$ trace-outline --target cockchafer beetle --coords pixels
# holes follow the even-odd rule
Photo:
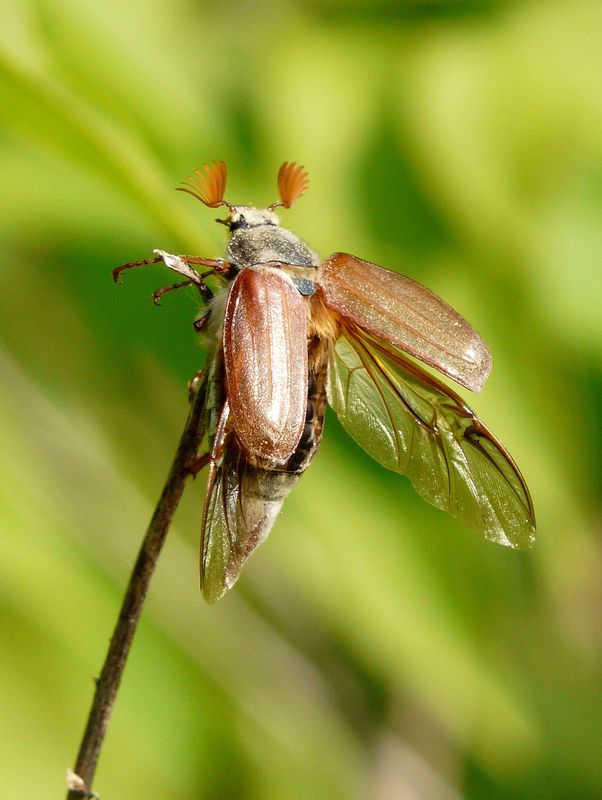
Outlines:
[[[535,536],[534,510],[527,485],[509,453],[457,394],[406,355],[422,361],[472,391],[480,391],[491,369],[490,353],[483,340],[464,318],[428,289],[413,280],[346,253],[335,253],[324,261],[297,236],[281,226],[275,208],[291,206],[306,190],[309,176],[302,166],[285,162],[278,173],[279,201],[266,208],[230,204],[224,199],[227,173],[225,162],[213,162],[195,171],[195,178],[179,187],[211,208],[226,206],[229,239],[224,260],[175,255],[156,249],[157,257],[116,267],[114,279],[126,268],[162,261],[185,279],[155,293],[155,299],[172,289],[195,284],[206,306],[194,326],[208,335],[209,347],[205,372],[209,475],[202,525],[201,554],[201,587],[207,602],[218,600],[237,580],[246,559],[267,536],[286,496],[310,463],[322,438],[326,400],[333,407],[345,429],[370,455],[387,468],[408,476],[421,496],[493,542],[517,548],[529,547]],[[214,294],[205,281],[209,274],[222,276],[223,289]]]

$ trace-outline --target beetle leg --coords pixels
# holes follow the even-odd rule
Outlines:
[[[172,255],[163,250],[155,249],[154,251],[163,261],[167,267],[188,279],[197,286],[201,294],[206,301],[210,300],[214,295],[204,282],[204,278],[212,274],[218,274],[228,277],[231,275],[233,268],[231,264],[220,259],[208,259],[199,257]],[[191,266],[191,264],[196,264],[208,267],[210,272],[204,273],[200,273]]]
[[[188,382],[188,397],[190,402],[192,402],[200,386],[205,379],[206,375],[206,371],[202,369],[195,374]]]
[[[194,264],[209,267],[213,273],[222,274],[228,273],[232,266],[229,262],[226,262],[222,259],[211,259],[200,257],[181,255],[183,256],[176,256],[189,264]],[[164,252],[155,250],[154,252]]]
[[[152,294],[153,301],[157,305],[161,305],[160,301],[163,296],[167,293],[174,290],[188,286],[192,284],[192,280],[188,279],[184,281],[178,282],[158,289]]]
[[[129,262],[125,264],[119,266],[113,269],[112,273],[113,279],[116,283],[121,283],[120,275],[125,270],[149,264],[157,263],[163,259],[156,257],[139,261]]]
[[[153,300],[157,305],[162,295],[171,290],[192,284],[196,285],[206,303],[213,298],[213,293],[203,280],[209,276],[215,274],[221,275],[227,278],[233,277],[236,271],[232,264],[221,259],[211,259],[193,256],[172,255],[163,250],[155,249],[156,257],[127,263],[113,269],[113,280],[117,283],[121,283],[121,273],[125,270],[145,265],[162,262],[169,268],[185,277],[187,281],[171,285],[154,293]],[[209,271],[201,273],[194,269],[191,264],[208,267]]]
[[[202,332],[206,327],[209,321],[210,317],[210,312],[209,312],[196,319],[193,323],[194,330],[197,332]]]
[[[214,459],[211,453],[208,452],[199,457],[188,466],[188,470],[191,475],[195,478],[199,471],[209,464],[215,463]]]
[[[184,256],[174,255],[156,248],[153,252],[157,254],[167,267],[197,283],[202,280],[198,272],[189,265],[193,264],[208,267],[213,273],[220,274],[228,274],[231,269],[231,264],[220,259],[210,259],[192,256]]]

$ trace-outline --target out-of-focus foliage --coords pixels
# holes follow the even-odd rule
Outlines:
[[[589,798],[602,795],[602,712],[600,494],[602,325],[602,5],[596,0],[521,2],[257,2],[4,0],[0,40],[1,307],[0,674],[2,796],[61,797],[130,565],[167,471],[187,411],[186,381],[203,363],[191,325],[198,302],[188,290],[168,296],[157,310],[148,295],[173,278],[157,266],[130,273],[119,289],[109,279],[113,265],[150,255],[153,246],[216,257],[223,246],[223,229],[213,223],[213,213],[171,188],[204,160],[225,159],[230,167],[229,197],[235,201],[273,202],[276,170],[284,159],[306,164],[313,184],[284,221],[324,254],[344,249],[423,281],[472,321],[491,347],[495,367],[481,397],[467,398],[513,453],[531,486],[539,522],[539,543],[524,554],[489,545],[419,499],[406,481],[372,463],[329,416],[322,450],[292,495],[267,543],[252,558],[235,590],[215,607],[205,607],[198,592],[198,537],[203,480],[190,484],[160,565],[112,720],[95,787],[104,799],[283,798]]]

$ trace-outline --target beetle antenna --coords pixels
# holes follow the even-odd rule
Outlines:
[[[273,204],[268,208],[272,209],[281,206],[289,209],[297,199],[302,196],[309,184],[309,176],[303,165],[297,165],[296,162],[284,162],[281,166],[278,173],[278,188],[280,200]]]
[[[203,164],[201,168],[194,170],[195,176],[190,177],[190,182],[183,182],[179,185],[175,190],[187,193],[194,197],[210,208],[216,208],[223,205],[232,210],[233,206],[224,199],[227,177],[227,167],[224,161],[213,161],[209,164]]]

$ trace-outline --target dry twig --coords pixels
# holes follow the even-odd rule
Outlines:
[[[204,406],[207,380],[203,380],[194,395],[188,419],[177,449],[172,466],[151,520],[134,566],[107,654],[100,676],[97,680],[95,693],[74,769],[68,773],[74,778],[68,782],[67,800],[79,800],[98,797],[90,790],[108,724],[129,651],[140,616],[150,581],[176,509],[184,490],[186,479],[197,470],[193,469],[198,460],[198,452],[205,430]]]

